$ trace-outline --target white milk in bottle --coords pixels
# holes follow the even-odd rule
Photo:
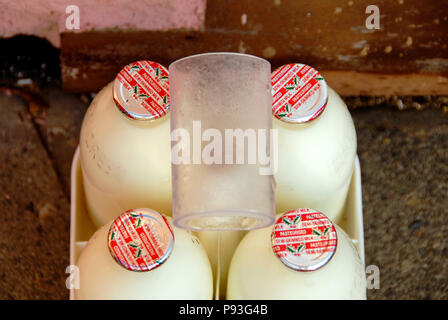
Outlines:
[[[213,279],[211,267],[205,251],[200,242],[190,231],[177,228],[172,226],[170,217],[166,217],[150,209],[133,209],[125,212],[116,219],[100,228],[91,238],[81,253],[77,263],[79,270],[79,289],[75,290],[75,298],[80,299],[196,299],[213,299]]]
[[[90,105],[83,121],[80,137],[80,156],[87,207],[94,224],[99,227],[129,208],[142,207],[150,207],[164,214],[171,215],[171,171],[170,148],[169,92],[168,71],[162,66],[152,61],[138,61],[128,65],[120,71],[114,81],[101,90]]]
[[[273,128],[278,129],[278,168],[275,177],[277,182],[276,197],[276,206],[277,212],[285,212],[291,208],[308,207],[324,212],[332,220],[339,224],[343,210],[354,166],[357,145],[355,128],[350,114],[345,104],[336,92],[329,88],[319,72],[309,66],[301,64],[288,64],[274,71],[271,78],[273,97]]]
[[[329,220],[323,213],[310,209],[297,209],[279,216],[274,226],[249,232],[242,240],[233,256],[229,271],[227,294],[227,299],[277,299],[281,300],[292,299],[300,300],[307,299],[366,299],[366,282],[364,266],[353,243],[343,230]]]

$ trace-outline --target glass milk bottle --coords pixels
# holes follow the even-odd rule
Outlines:
[[[164,214],[171,215],[171,176],[170,143],[169,94],[168,71],[162,66],[152,61],[138,61],[124,67],[118,74],[116,78],[98,93],[88,109],[82,124],[80,139],[80,154],[87,208],[95,225],[100,227],[127,209],[137,207],[150,207]]]
[[[331,222],[323,213],[310,209],[297,209],[279,216],[274,226],[249,232],[240,243],[232,258],[228,278],[227,299],[294,299],[298,300],[307,299],[366,299],[366,282],[364,266],[352,241],[341,228]]]
[[[273,128],[278,129],[278,169],[275,177],[277,182],[276,197],[276,206],[277,212],[285,212],[291,208],[308,207],[322,211],[332,220],[339,224],[343,210],[354,166],[357,145],[355,128],[350,114],[345,104],[336,92],[329,88],[319,72],[309,66],[301,64],[288,64],[274,71],[271,77],[273,97],[273,113],[274,117]]]
[[[197,238],[189,231],[177,228],[172,226],[170,217],[166,217],[150,209],[133,209],[125,212],[116,219],[100,228],[91,238],[81,253],[77,263],[79,270],[79,289],[75,290],[75,298],[81,299],[213,299],[213,279],[211,267],[205,251]]]

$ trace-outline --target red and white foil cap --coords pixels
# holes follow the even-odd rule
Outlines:
[[[143,208],[141,209],[131,209],[121,214],[112,224],[109,230],[107,241],[110,253],[116,262],[127,270],[140,272],[149,271],[156,268],[165,262],[170,255],[172,251],[174,243],[174,235],[171,226],[165,217],[152,210]]]
[[[159,118],[165,115],[169,110],[170,105],[169,84],[168,70],[163,66],[155,62],[145,60],[131,63],[123,68],[117,75],[114,81],[113,88],[113,98],[118,108],[129,118],[137,120],[150,120]]]
[[[304,64],[295,63],[285,65],[277,69],[272,73],[271,78],[273,101],[272,113],[277,118],[283,121],[291,123],[305,123],[314,120],[324,111],[328,98],[328,88],[324,79],[318,71],[311,67]]]
[[[311,209],[302,208],[290,211],[283,214],[275,223],[271,236],[272,248],[276,256],[289,268],[299,271],[314,271],[326,265],[332,259],[337,247],[337,235],[335,227],[329,219],[321,212]]]

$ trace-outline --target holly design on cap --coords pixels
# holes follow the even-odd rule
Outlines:
[[[163,116],[169,111],[170,103],[168,70],[158,63],[144,60],[131,63],[123,68],[117,75],[114,82],[113,94],[116,105],[128,118],[139,120],[147,120],[159,118]]]
[[[109,230],[108,237],[108,245],[111,255],[117,263],[126,269],[132,271],[148,271],[158,267],[168,258],[171,253],[174,241],[174,236],[171,228],[166,218],[154,211],[147,209],[134,209],[125,212],[116,219],[112,224]]]
[[[274,226],[271,236],[273,252],[285,265],[295,270],[302,271],[311,271],[319,269],[329,261],[335,253],[337,245],[337,235],[335,227],[329,219],[322,213],[311,209],[304,208],[290,211],[280,216]]]
[[[285,107],[285,111],[284,112],[280,112],[275,115],[279,118],[288,117],[290,117],[292,115],[291,110],[291,106],[288,102]]]
[[[274,116],[282,121],[294,123],[302,123],[314,120],[323,112],[327,102],[328,97],[327,86],[325,81],[318,71],[311,67],[303,64],[288,64],[279,68],[272,73],[271,78],[273,101],[272,111]]]
[[[282,217],[282,221],[288,225],[293,225],[291,224],[297,225],[301,220],[301,216],[299,215],[295,216],[297,217],[291,218],[290,217],[286,216]],[[291,222],[290,218],[291,219],[293,220]]]
[[[288,90],[295,90],[299,89],[302,85],[302,84],[299,77],[298,76],[294,76],[292,85],[289,85],[285,86],[285,89]]]

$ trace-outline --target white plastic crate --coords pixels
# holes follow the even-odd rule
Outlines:
[[[83,182],[79,154],[79,146],[73,157],[71,172],[71,214],[70,237],[70,264],[75,266],[80,253],[96,229],[89,217],[86,207],[83,186]],[[351,238],[356,246],[363,262],[365,261],[364,252],[364,239],[363,224],[362,201],[361,176],[359,159],[356,157],[355,165],[347,200],[345,208],[345,214],[339,224]],[[70,290],[70,299],[74,299],[74,291]],[[218,292],[219,283],[216,283],[215,292]]]

